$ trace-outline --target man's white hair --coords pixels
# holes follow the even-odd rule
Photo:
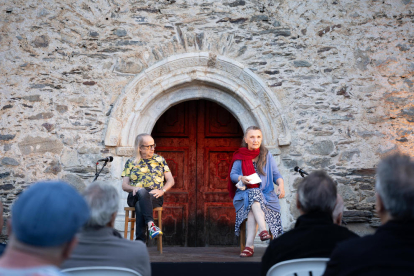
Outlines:
[[[380,162],[377,168],[376,189],[384,205],[385,209],[389,212],[393,219],[402,220],[410,220],[414,219],[414,163],[411,157],[405,155],[397,154],[386,158]]]
[[[119,199],[119,195],[115,187],[107,183],[101,181],[97,181],[91,183],[85,190],[83,193],[85,199],[90,209],[90,217],[88,221],[85,226],[85,228],[97,228],[104,227],[111,221],[112,215],[118,211]]]

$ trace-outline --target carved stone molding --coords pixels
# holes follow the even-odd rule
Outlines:
[[[117,155],[126,156],[133,150],[133,143],[136,135],[143,132],[150,133],[158,118],[170,107],[184,101],[198,99],[205,99],[217,102],[229,110],[239,122],[244,129],[251,125],[257,125],[262,128],[265,142],[267,146],[273,149],[275,153],[280,152],[277,147],[291,144],[291,134],[279,102],[275,95],[263,81],[250,70],[239,63],[222,56],[217,56],[206,52],[175,55],[157,63],[139,74],[125,87],[115,104],[108,125],[104,141],[106,146],[118,147],[116,151]]]

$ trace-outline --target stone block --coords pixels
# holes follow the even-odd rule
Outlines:
[[[285,167],[288,168],[293,168],[298,165],[298,162],[295,160],[288,158],[283,158],[282,161]]]
[[[274,34],[276,36],[282,36],[287,37],[291,36],[291,31],[288,29],[268,29],[270,30],[265,30],[260,32],[260,34]]]
[[[63,145],[61,141],[53,138],[47,138],[27,136],[19,143],[18,144],[20,151],[23,155],[26,155],[34,153],[36,154],[50,152],[58,154],[60,154],[63,148]]]
[[[331,154],[334,150],[335,147],[333,142],[330,140],[324,140],[317,142],[313,143],[309,149],[309,151],[311,154],[320,155],[327,155]]]
[[[414,107],[408,107],[410,108],[402,109],[401,111],[398,115],[403,117],[404,118],[409,122],[414,122]]]
[[[42,101],[40,97],[40,95],[32,95],[28,96],[24,96],[19,99],[30,101],[28,102],[38,102]]]
[[[243,0],[238,0],[230,3],[226,3],[223,5],[227,5],[231,7],[243,6],[247,3]]]
[[[356,155],[360,156],[360,152],[359,149],[353,149],[351,150],[343,151],[340,155],[339,160],[342,161],[351,161],[354,156]]]
[[[64,167],[72,167],[80,165],[80,164],[77,151],[73,149],[71,149],[65,148],[60,159],[61,162]]]
[[[0,190],[11,190],[15,188],[14,185],[10,184],[3,184],[5,185],[0,185]]]
[[[74,174],[66,174],[60,179],[66,182],[72,186],[77,190],[80,192],[83,192],[86,187],[85,183],[84,182],[80,177]]]
[[[295,60],[293,63],[294,66],[297,67],[310,67],[311,65],[312,64],[307,61],[299,60]]]
[[[342,197],[345,202],[354,202],[358,200],[359,198],[359,196],[357,194],[350,186],[346,185],[339,185],[337,188],[338,192]]]
[[[265,21],[269,21],[269,17],[266,15],[255,15],[251,17],[250,21],[253,22]]]
[[[55,175],[57,175],[60,171],[61,173],[61,167],[59,161],[52,161],[49,166],[48,166],[44,172],[45,173],[51,173]]]
[[[12,140],[14,139],[16,135],[6,134],[2,135],[4,134],[0,134],[0,141],[7,141]]]
[[[140,73],[143,69],[143,67],[140,63],[132,61],[128,61],[120,59],[122,60],[115,66],[115,71],[123,73],[136,74]]]
[[[8,157],[5,157],[1,159],[1,164],[3,165],[18,166],[20,163],[16,160],[12,158]]]
[[[3,172],[5,173],[0,173],[0,179],[6,178],[10,176],[12,174],[9,172]]]
[[[41,125],[49,132],[53,130],[54,130],[54,125],[53,124],[45,123]]]
[[[57,111],[61,114],[62,114],[68,111],[68,106],[66,105],[56,105],[56,111]]]
[[[370,59],[366,52],[363,51],[359,49],[355,50],[354,52],[355,66],[360,70],[364,71],[368,69],[367,65],[368,66],[370,62]]]
[[[40,113],[36,115],[28,117],[29,120],[36,120],[49,119],[53,117],[54,116],[52,112],[44,112]]]
[[[118,36],[119,37],[123,37],[127,35],[127,34],[126,30],[122,29],[118,29],[114,31],[114,34]]]
[[[46,35],[40,35],[42,36],[37,36],[32,43],[34,47],[39,48],[45,48],[49,46],[49,37]]]
[[[314,158],[306,162],[307,165],[315,168],[316,169],[323,169],[327,167],[331,164],[331,159],[329,158]]]
[[[79,154],[98,154],[100,153],[100,149],[96,147],[91,147],[83,146],[79,148],[78,151]]]

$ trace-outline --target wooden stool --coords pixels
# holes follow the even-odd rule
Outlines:
[[[128,227],[128,223],[131,222],[130,233],[130,240],[133,240],[134,234],[135,224],[136,220],[135,215],[135,207],[124,207],[125,213],[125,221],[124,238],[127,238]],[[153,211],[157,211],[158,213],[158,217],[154,218],[154,222],[158,220],[159,227],[162,231],[162,207],[158,207],[153,209]],[[156,237],[157,239],[157,249],[162,255],[162,234],[161,234]],[[131,217],[129,217],[129,213],[131,210]]]
[[[246,225],[247,219],[243,221],[240,227],[240,248],[241,252],[245,249],[246,245]],[[271,240],[273,240],[273,235],[270,231],[270,229],[269,228],[269,233],[271,236]],[[257,233],[257,229],[256,227],[256,231]]]

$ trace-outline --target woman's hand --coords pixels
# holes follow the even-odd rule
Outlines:
[[[279,194],[279,199],[286,197],[285,196],[285,191],[283,186],[281,187],[282,186],[278,186],[277,190],[277,194]]]
[[[243,184],[246,184],[244,185],[248,184],[249,185],[250,184],[249,179],[248,181],[246,176],[242,176],[240,177],[239,178],[239,182],[241,180]]]
[[[163,190],[155,189],[153,191],[152,189],[149,193],[154,195],[155,198],[158,198],[164,195],[164,191]]]
[[[284,198],[285,196],[284,182],[282,178],[280,178],[276,180],[277,186],[278,184],[277,190],[277,194],[279,194],[279,199]]]

